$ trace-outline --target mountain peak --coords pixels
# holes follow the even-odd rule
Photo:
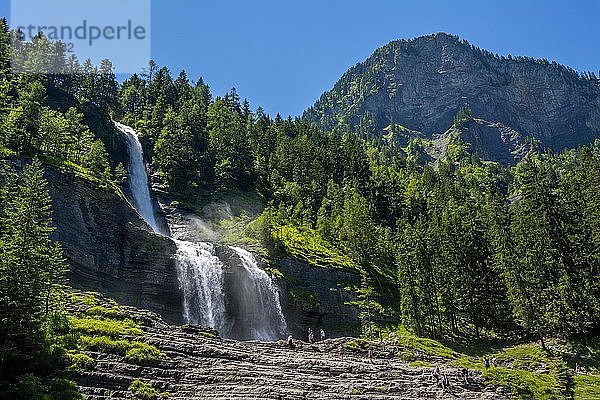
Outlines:
[[[467,103],[475,115],[483,119],[500,123],[522,133],[539,139],[542,145],[559,150],[589,142],[600,136],[600,87],[597,81],[581,77],[574,71],[557,63],[525,57],[500,56],[478,48],[454,35],[442,32],[407,40],[395,40],[378,49],[366,60],[349,69],[335,85],[304,113],[304,117],[329,129],[341,123],[373,135],[380,135],[385,127],[395,122],[430,135],[444,132],[451,126],[453,118],[461,107]]]

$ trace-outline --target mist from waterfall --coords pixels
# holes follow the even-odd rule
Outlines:
[[[234,288],[236,295],[241,301],[241,313],[243,324],[243,328],[250,337],[261,340],[274,340],[285,337],[287,326],[281,307],[278,288],[266,272],[260,268],[254,256],[246,250],[238,247],[229,246],[240,257],[245,275]]]
[[[137,134],[134,129],[128,126],[115,122],[117,129],[122,132],[126,140],[129,158],[128,163],[128,181],[135,209],[148,224],[154,232],[159,233],[158,225],[154,214],[152,202],[150,195],[147,173],[143,157],[143,150]]]
[[[240,263],[232,262],[230,266],[225,265],[216,254],[214,246],[210,243],[201,242],[195,243],[173,239],[177,247],[175,256],[180,290],[183,296],[183,318],[186,323],[210,327],[218,331],[221,336],[240,339],[277,340],[285,337],[287,327],[281,308],[278,289],[271,279],[258,265],[251,253],[241,248],[230,247],[239,258]],[[115,122],[115,126],[125,137],[129,154],[128,171],[128,181],[134,207],[155,233],[160,233],[153,208],[146,168],[144,163],[142,147],[134,128]],[[226,283],[225,269],[229,278]]]

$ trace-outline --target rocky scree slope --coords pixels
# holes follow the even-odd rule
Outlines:
[[[304,113],[303,117],[329,129],[341,123],[375,135],[381,135],[385,127],[394,122],[429,135],[444,132],[452,125],[454,116],[461,107],[468,103],[474,116],[510,127],[523,135],[538,138],[542,145],[557,150],[591,142],[600,135],[600,81],[581,78],[575,71],[553,62],[522,57],[500,57],[471,45],[455,36],[439,33],[410,40],[394,41],[376,51],[365,61],[349,69],[329,92],[324,93],[314,105]]]
[[[90,400],[113,398],[132,398],[132,393],[127,389],[134,380],[139,379],[172,399],[341,399],[414,399],[419,398],[452,399],[480,399],[499,400],[508,398],[503,391],[482,384],[479,376],[473,376],[473,382],[468,386],[455,383],[452,376],[452,392],[443,390],[432,382],[428,369],[413,367],[386,352],[375,352],[375,358],[368,360],[364,354],[347,351],[343,362],[338,355],[338,347],[351,338],[329,339],[313,345],[297,341],[295,349],[288,349],[283,341],[270,343],[223,340],[198,327],[168,325],[158,315],[148,311],[127,307],[127,314],[143,324],[144,341],[159,348],[163,355],[161,360],[153,366],[142,366],[128,363],[123,356],[98,352],[86,352],[96,360],[92,370],[75,372],[72,376],[80,392]]]

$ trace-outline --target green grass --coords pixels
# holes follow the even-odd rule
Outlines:
[[[577,400],[595,400],[600,399],[600,376],[590,375],[578,375],[574,377],[575,382],[574,399]]]
[[[419,352],[428,356],[452,359],[457,357],[459,355],[455,351],[439,342],[435,340],[426,338],[419,337],[412,333],[402,326],[396,326],[384,328],[388,336],[393,332],[397,338],[396,342],[398,346],[406,348],[412,351],[417,357]]]
[[[124,335],[139,336],[143,335],[143,332],[139,325],[132,320],[128,319],[120,321],[109,319],[101,319],[88,317],[80,318],[72,317],[69,319],[74,330],[81,333],[97,335],[104,335],[114,337]]]
[[[392,339],[389,335],[392,331],[398,335],[397,344],[402,348],[398,357],[408,362],[413,366],[427,368],[430,364],[423,363],[423,355],[444,358],[450,360],[449,367],[482,371],[482,378],[486,384],[505,387],[509,390],[514,398],[543,400],[562,399],[571,396],[574,387],[576,398],[586,399],[600,399],[600,377],[579,375],[572,381],[572,368],[569,368],[563,356],[557,353],[544,350],[536,343],[512,345],[507,342],[490,341],[467,354],[457,352],[435,340],[417,337],[401,327],[383,327],[388,336],[388,343]],[[366,350],[369,344],[365,339],[350,341],[345,347],[352,350]],[[495,358],[498,366],[485,370],[483,362],[484,354],[491,360]],[[593,349],[588,351],[591,361],[594,353]]]
[[[153,365],[161,361],[164,354],[156,347],[140,340],[145,335],[139,324],[130,319],[125,309],[115,304],[110,307],[99,306],[96,298],[92,297],[95,301],[92,306],[79,313],[79,317],[69,316],[68,320],[71,328],[71,334],[75,341],[75,349],[86,351],[94,351],[120,355],[128,362],[140,365]],[[79,356],[78,362],[84,366],[90,361]],[[77,302],[82,302],[81,296],[75,296]],[[78,364],[72,368],[79,368]],[[88,295],[83,297],[84,301]]]
[[[158,363],[163,357],[162,352],[157,348],[155,346],[140,342],[133,342],[130,349],[126,351],[125,360],[139,365],[154,365]]]
[[[315,231],[310,229],[301,229],[295,226],[289,225],[279,225],[272,228],[271,234],[274,240],[282,245],[285,251],[290,255],[313,265],[324,268],[332,268],[358,270],[356,264],[346,255],[336,250],[333,246],[321,239]]]
[[[144,400],[155,400],[163,398],[168,398],[168,393],[161,393],[150,385],[136,378],[129,386],[128,390],[135,399]]]
[[[500,365],[509,364],[512,369],[521,369],[533,371],[533,370],[547,368],[554,362],[546,351],[535,345],[522,345],[504,349],[492,355],[492,357],[496,357]]]
[[[366,389],[362,387],[354,387],[351,391],[351,395],[361,395],[365,393],[366,391]]]
[[[72,364],[66,370],[88,371],[93,369],[95,362],[93,358],[83,353],[74,353],[72,354],[68,354],[69,363]]]
[[[85,305],[89,306],[93,306],[97,305],[97,299],[91,294],[86,294],[80,295],[74,294],[73,297],[73,301],[76,302],[80,302]]]
[[[357,338],[343,344],[344,348],[345,348],[352,351],[358,351],[362,352],[368,350],[373,344],[367,340],[361,338]]]
[[[564,398],[570,384],[569,372],[565,362],[561,359],[552,355],[535,344],[526,344],[505,348],[496,352],[487,354],[490,360],[496,358],[498,366],[485,370],[481,358],[463,356],[450,365],[457,367],[463,367],[483,371],[482,376],[485,383],[508,388],[514,397],[520,399],[535,399],[540,400]]]
[[[423,361],[414,361],[410,363],[411,368],[412,367],[425,368],[431,368],[435,366],[435,364],[429,362]]]
[[[463,356],[451,362],[450,365],[451,367],[460,368],[466,368],[472,370],[483,370],[484,366],[482,360],[475,357],[469,356]]]
[[[115,319],[126,319],[127,315],[125,311],[120,307],[116,307],[108,308],[101,306],[93,306],[86,310],[86,314],[90,316],[95,316],[104,318]]]
[[[557,382],[550,374],[538,373],[517,369],[513,369],[501,367],[491,368],[483,372],[482,377],[486,383],[509,388],[512,395],[516,398],[525,400],[528,399],[536,399],[540,400],[551,399],[560,399],[564,398],[557,386]]]
[[[434,340],[410,335],[398,335],[398,345],[400,346],[409,348],[433,357],[438,357],[451,359],[456,357],[458,355],[453,350]]]
[[[121,355],[125,355],[127,351],[131,348],[132,342],[124,339],[116,339],[106,336],[80,336],[80,343],[83,350],[89,350],[108,353]]]
[[[131,341],[123,339],[116,339],[106,336],[82,336],[80,339],[82,349],[121,355],[125,356],[126,361],[140,365],[153,365],[158,363],[163,357],[162,352],[155,346],[145,343],[137,341]]]

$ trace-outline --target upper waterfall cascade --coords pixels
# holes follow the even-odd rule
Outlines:
[[[178,248],[175,257],[177,265],[179,284],[183,297],[183,316],[186,323],[207,326],[215,329],[224,337],[240,339],[275,340],[286,337],[287,326],[280,304],[278,288],[267,274],[260,268],[251,253],[238,247],[229,247],[238,260],[230,260],[231,268],[216,255],[214,244],[202,242],[196,243],[173,239]],[[115,122],[115,126],[126,138],[129,156],[128,169],[129,185],[134,206],[140,215],[156,233],[160,233],[154,211],[150,193],[142,146],[134,129],[128,126]]]
[[[117,129],[122,132],[126,140],[129,156],[129,160],[127,169],[128,173],[128,180],[133,202],[136,209],[140,215],[156,233],[159,233],[158,225],[154,214],[153,207],[148,184],[148,177],[143,157],[143,152],[141,144],[134,129],[128,126],[115,122]]]

